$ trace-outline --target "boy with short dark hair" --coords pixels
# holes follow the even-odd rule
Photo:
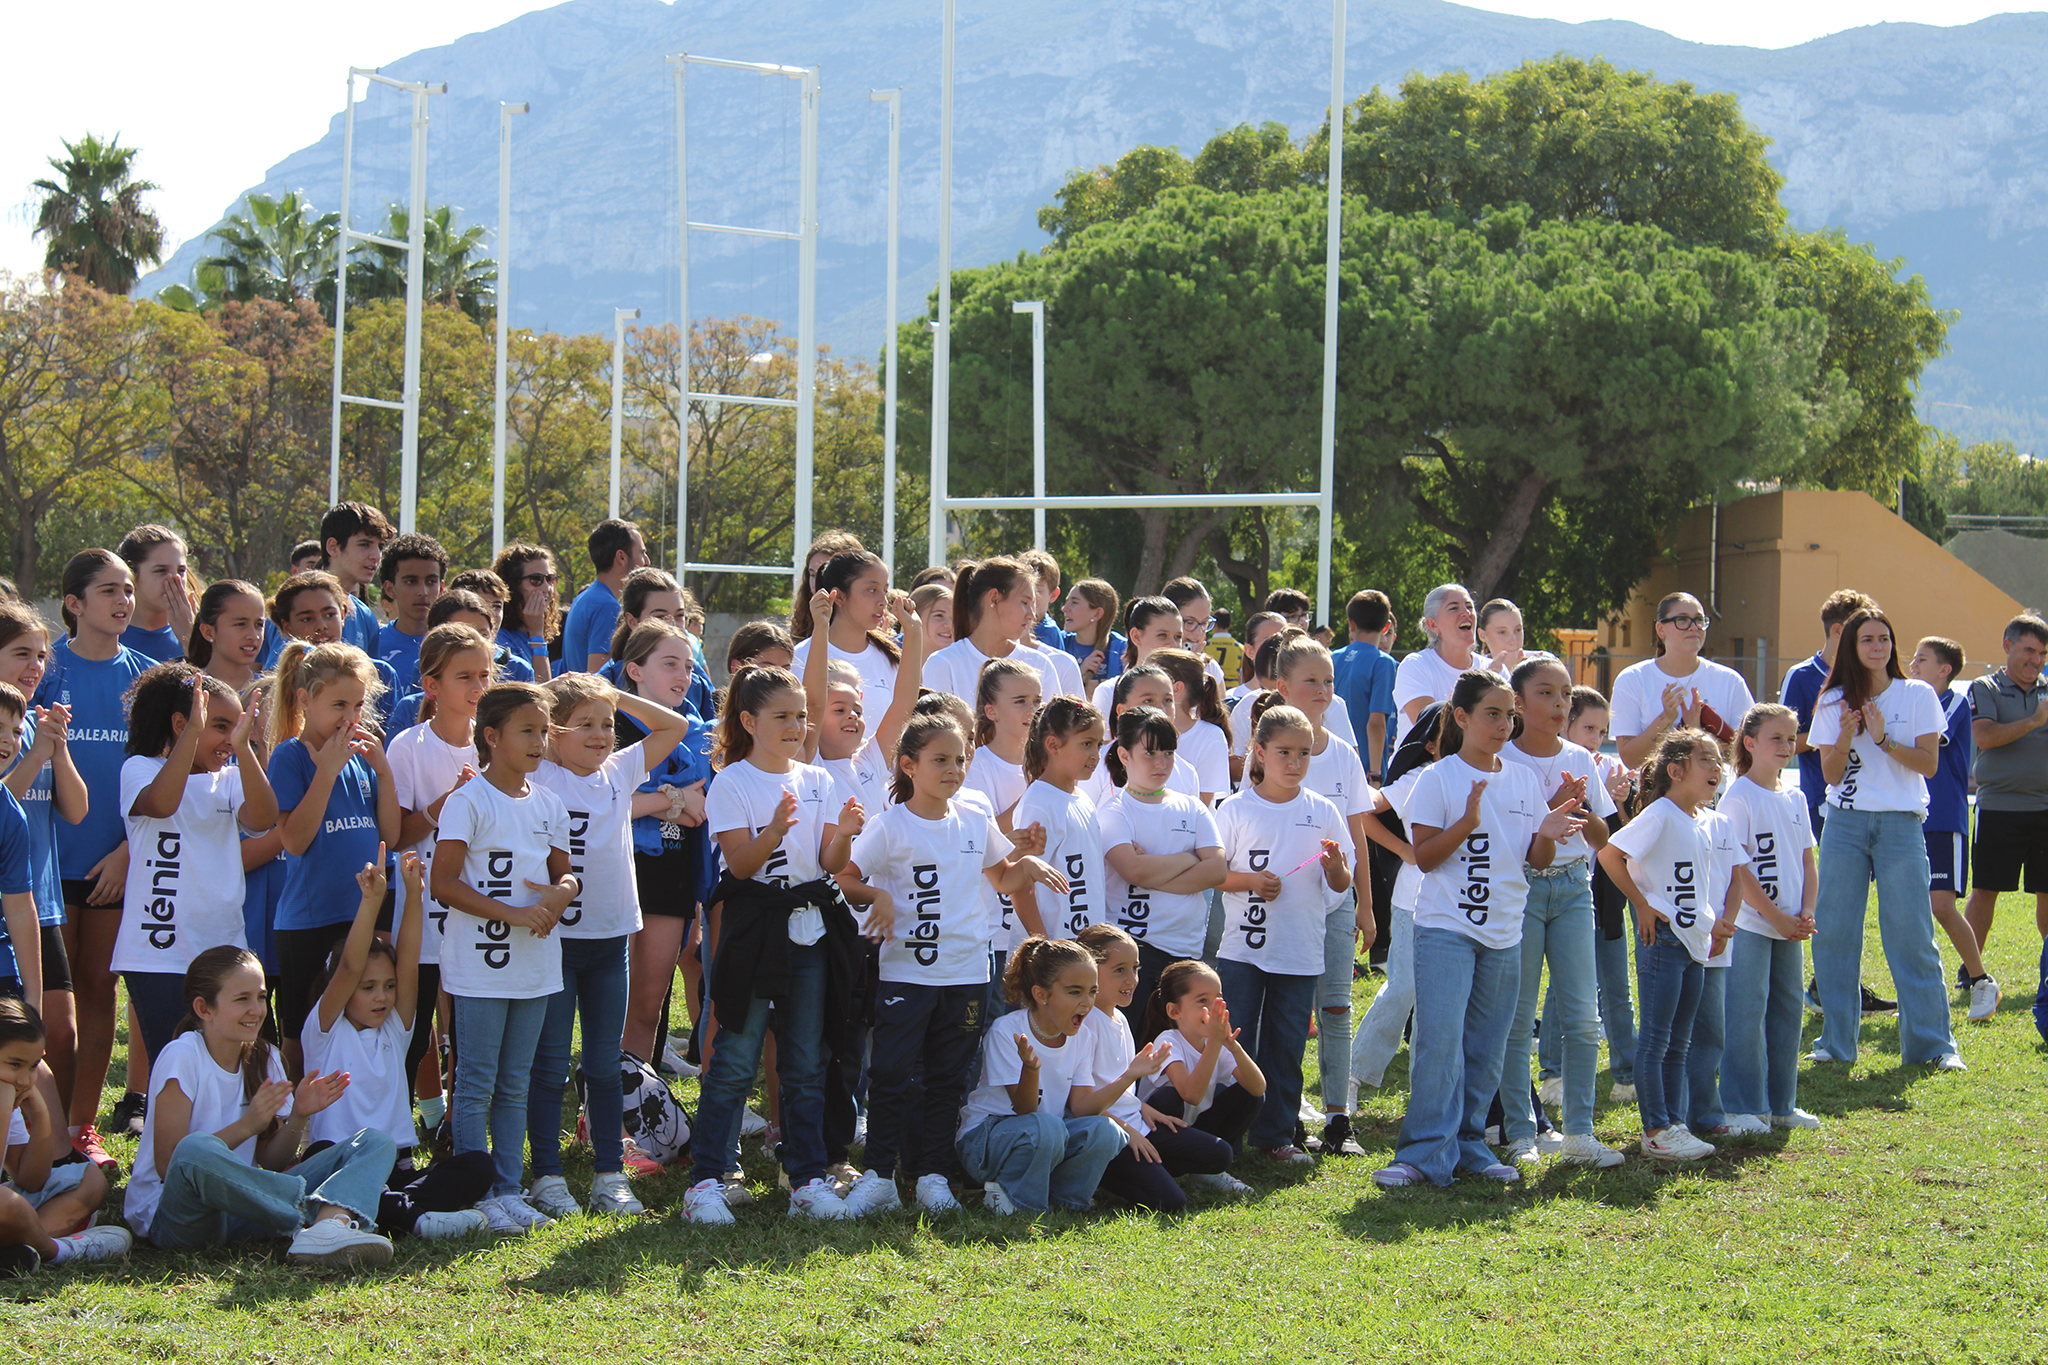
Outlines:
[[[393,540],[384,548],[377,575],[380,588],[392,603],[393,616],[380,632],[377,656],[391,666],[401,693],[417,688],[419,649],[427,630],[427,614],[442,591],[448,560],[445,550],[432,537],[412,533]]]
[[[1065,651],[1065,634],[1053,614],[1060,602],[1062,571],[1057,561],[1049,552],[1034,548],[1024,552],[1018,557],[1032,571],[1037,582],[1040,597],[1047,607],[1033,627],[1033,636],[1048,649]]]
[[[361,502],[347,501],[336,504],[323,516],[320,530],[321,560],[318,566],[339,578],[348,596],[349,618],[342,623],[342,641],[359,647],[372,657],[379,657],[379,627],[374,610],[359,596],[362,589],[377,580],[385,543],[397,535],[396,529],[379,510]]]
[[[1976,934],[1957,907],[1958,897],[1968,893],[1969,817],[1968,786],[1974,751],[1971,729],[1973,715],[1966,689],[1950,689],[1965,663],[1964,650],[1955,640],[1932,635],[1921,639],[1907,669],[1908,676],[1932,686],[1943,709],[1944,721],[1935,773],[1926,780],[1930,803],[1923,827],[1929,859],[1931,911],[1959,953],[1958,986],[1970,993],[1969,1021],[1986,1022],[1992,1018],[2001,997],[1999,985],[1985,970]]]
[[[598,672],[609,659],[611,638],[620,608],[619,595],[625,579],[633,570],[651,563],[640,530],[633,522],[610,518],[594,527],[586,543],[596,578],[578,594],[571,606],[564,628],[561,671]]]
[[[1310,627],[1314,604],[1307,594],[1291,588],[1283,588],[1270,591],[1260,609],[1280,615],[1291,625],[1306,629]]]
[[[318,569],[323,556],[323,547],[318,539],[307,539],[295,545],[288,556],[289,573],[296,574]]]

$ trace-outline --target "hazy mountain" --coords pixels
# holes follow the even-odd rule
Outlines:
[[[574,0],[391,64],[386,73],[450,85],[431,105],[429,196],[496,223],[498,101],[531,100],[534,112],[515,122],[513,317],[519,325],[606,331],[615,306],[639,306],[649,322],[677,317],[674,103],[666,56],[678,52],[822,67],[819,312],[823,340],[866,357],[881,347],[886,119],[870,88],[903,88],[903,286],[899,312],[915,312],[935,282],[939,32],[937,0]],[[2048,14],[2006,15],[1957,29],[1878,24],[1782,51],[1695,45],[1634,24],[1532,21],[1426,0],[1352,0],[1347,35],[1348,94],[1419,71],[1492,71],[1564,50],[1738,94],[1748,117],[1771,138],[1798,225],[1839,224],[1925,275],[1939,304],[1961,311],[1950,356],[1928,372],[1925,416],[1974,436],[2048,437],[2048,363],[2031,340],[2048,316],[2048,286],[2036,261],[2048,220]],[[1330,22],[1327,6],[1267,0],[1045,0],[1004,7],[969,1],[958,18],[954,262],[980,264],[1043,244],[1034,216],[1073,167],[1111,160],[1137,142],[1176,143],[1191,152],[1221,126],[1274,119],[1307,133],[1326,113]],[[785,228],[795,222],[799,113],[795,81],[697,67],[686,87],[692,219]],[[692,234],[691,312],[796,319],[796,251],[790,244]],[[355,217],[365,228],[405,186],[407,99],[380,89],[358,112]],[[271,168],[254,190],[299,189],[324,208],[338,200],[342,133],[338,114],[326,137]],[[206,243],[191,240],[144,289],[184,279]]]

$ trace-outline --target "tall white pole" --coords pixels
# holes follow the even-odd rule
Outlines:
[[[1337,617],[1331,593],[1333,534],[1339,295],[1339,272],[1341,256],[1342,164],[1344,125],[1345,19],[1346,0],[1333,0],[1333,50],[1331,80],[1324,318],[1324,351],[1318,520],[1318,562],[1316,601],[1325,625],[1333,625]]]
[[[344,327],[347,290],[348,242],[345,235],[349,224],[352,176],[352,150],[355,118],[356,70],[350,67],[344,114],[344,154],[341,190],[340,221],[343,233],[336,238],[336,288],[330,452],[330,487],[328,503],[330,507],[340,501],[340,468],[343,426]]]
[[[615,308],[615,337],[612,370],[612,403],[610,430],[608,517],[616,519],[620,514],[625,362],[624,346],[626,323],[640,317],[640,309]]]
[[[897,328],[899,248],[900,167],[900,88],[883,91],[871,91],[871,100],[887,103],[889,120],[887,204],[887,252],[885,298],[885,337],[886,349],[884,415],[883,518],[881,556],[893,575],[896,542],[896,500],[898,339]]]
[[[1045,317],[1043,300],[1013,302],[1013,313],[1030,313],[1032,320],[1032,385],[1033,497],[1042,500],[1046,494],[1045,365]],[[1033,509],[1034,548],[1044,550],[1046,541],[1046,509],[1041,505]]]
[[[428,93],[424,87],[413,90],[413,135],[408,238],[408,253],[401,465],[401,534],[417,531],[419,396],[424,289],[426,193],[425,177]]]
[[[794,482],[793,567],[800,577],[812,537],[817,342],[816,327],[816,271],[818,236],[818,128],[819,72],[812,66],[802,74],[802,99],[798,331],[798,399]]]
[[[501,102],[499,217],[497,240],[496,336],[493,459],[493,560],[506,545],[505,520],[508,397],[507,378],[511,188],[511,116],[528,112],[528,103],[513,104]]]
[[[689,293],[689,230],[685,136],[685,80],[687,63],[684,56],[670,57],[674,86],[676,165],[678,204],[680,282],[678,356],[678,387],[675,400],[678,419],[678,434],[676,512],[676,579],[683,583],[687,558],[687,508],[690,449],[689,411],[691,319]]]
[[[938,318],[933,340],[929,537],[929,561],[933,566],[946,564],[947,532],[945,506],[949,449],[950,396],[950,326],[952,302],[950,273],[953,166],[953,106],[955,55],[955,0],[942,0],[942,68],[940,124],[938,300]]]

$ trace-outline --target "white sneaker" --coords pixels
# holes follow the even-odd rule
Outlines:
[[[583,1211],[573,1198],[563,1176],[555,1175],[536,1179],[522,1201],[553,1220],[579,1216]]]
[[[717,1179],[708,1179],[691,1186],[686,1193],[681,1215],[684,1221],[701,1224],[730,1225],[736,1221],[727,1202],[724,1182]]]
[[[589,1199],[589,1208],[592,1213],[611,1216],[634,1216],[646,1213],[645,1205],[634,1195],[628,1176],[622,1172],[594,1174]]]
[[[901,1208],[900,1194],[893,1177],[885,1177],[871,1169],[859,1176],[843,1197],[848,1217],[858,1218],[873,1213]]]
[[[741,1130],[742,1137],[752,1136],[764,1132],[769,1126],[767,1120],[748,1106],[743,1111]]]
[[[392,1259],[393,1249],[389,1240],[372,1232],[363,1231],[352,1217],[342,1217],[318,1221],[299,1231],[291,1240],[287,1255],[289,1261],[296,1264],[355,1267],[384,1265]]]
[[[1831,1051],[1817,1043],[1806,1056],[1806,1061],[1815,1064],[1826,1064],[1834,1062],[1836,1059]]]
[[[916,1185],[916,1199],[919,1206],[929,1212],[944,1212],[957,1211],[962,1207],[952,1192],[949,1181],[943,1174],[931,1173],[919,1178]]]
[[[989,1211],[999,1215],[1008,1216],[1016,1214],[1018,1210],[1000,1184],[993,1180],[984,1181],[984,1207]]]
[[[1636,1086],[1632,1084],[1616,1082],[1611,1088],[1609,1096],[1610,1101],[1616,1103],[1634,1103],[1637,1099],[1637,1091]]]
[[[658,1067],[660,1071],[682,1078],[698,1077],[702,1073],[700,1068],[688,1062],[682,1051],[678,1050],[672,1042],[664,1045]]]
[[[1551,1077],[1541,1081],[1538,1087],[1538,1100],[1547,1108],[1557,1108],[1563,1103],[1563,1082],[1561,1077]]]
[[[1554,1128],[1537,1132],[1534,1141],[1539,1155],[1554,1155],[1563,1149],[1564,1134]]]
[[[1535,1163],[1541,1158],[1535,1139],[1530,1139],[1510,1143],[1503,1154],[1503,1158],[1507,1163],[1518,1166]]]
[[[1301,1099],[1298,1115],[1300,1121],[1305,1127],[1320,1128],[1325,1121],[1325,1113],[1319,1105],[1311,1101],[1305,1093]]]
[[[553,1225],[554,1219],[529,1203],[519,1194],[498,1197],[497,1202],[505,1217],[517,1224],[522,1232]]]
[[[1968,1022],[1987,1022],[1993,1017],[2002,997],[1998,983],[1991,977],[1987,975],[1970,985],[1970,1002],[1967,1018]]]
[[[125,1258],[133,1245],[133,1237],[127,1228],[116,1224],[89,1226],[77,1233],[57,1240],[67,1247],[66,1264],[98,1262]]]
[[[1654,1159],[1680,1161],[1697,1160],[1712,1154],[1714,1149],[1709,1145],[1693,1137],[1682,1125],[1674,1124],[1653,1135],[1645,1134],[1641,1143],[1643,1154]]]
[[[506,1213],[499,1199],[487,1198],[475,1204],[473,1211],[482,1215],[485,1219],[488,1230],[495,1236],[515,1236],[524,1232],[525,1228]]]
[[[437,1241],[483,1233],[491,1230],[490,1220],[484,1212],[473,1208],[463,1210],[424,1213],[418,1216],[413,1228],[413,1235],[425,1241]]]
[[[1499,1125],[1488,1125],[1484,1130],[1482,1137],[1484,1145],[1498,1147],[1502,1142],[1502,1132]]]
[[[1766,1135],[1772,1130],[1768,1118],[1764,1116],[1741,1114],[1726,1114],[1724,1118],[1723,1128],[1730,1135]]]
[[[1253,1187],[1226,1172],[1224,1173],[1191,1175],[1183,1178],[1187,1184],[1197,1189],[1205,1190],[1228,1197],[1244,1197],[1255,1193]]]
[[[1823,1126],[1821,1120],[1807,1111],[1796,1107],[1787,1115],[1771,1115],[1769,1122],[1774,1129],[1817,1129]]]
[[[1958,1053],[1948,1053],[1937,1059],[1934,1064],[1937,1069],[1946,1072],[1962,1072],[1970,1069]]]
[[[1565,1136],[1559,1155],[1560,1161],[1571,1164],[1591,1166],[1600,1169],[1609,1169],[1622,1165],[1625,1159],[1623,1153],[1607,1146],[1590,1134]]]
[[[789,1217],[806,1217],[822,1221],[833,1221],[845,1219],[851,1216],[845,1202],[836,1192],[830,1180],[818,1176],[790,1193]]]

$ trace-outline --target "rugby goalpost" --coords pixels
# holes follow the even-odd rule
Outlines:
[[[1035,538],[1042,547],[1044,513],[1048,510],[1131,510],[1236,507],[1314,507],[1318,509],[1317,606],[1326,625],[1337,620],[1330,593],[1334,511],[1334,474],[1337,359],[1338,275],[1341,253],[1342,166],[1346,0],[1332,0],[1333,11],[1323,364],[1319,486],[1314,492],[1048,496],[1044,491],[1043,460],[1042,367],[1034,375],[1034,492],[1031,496],[955,497],[949,491],[951,268],[951,222],[956,0],[942,0],[942,65],[940,122],[938,312],[934,341],[928,552],[931,564],[945,564],[948,514],[957,510],[1034,511]],[[1043,353],[1043,308],[1034,317],[1034,348]]]

